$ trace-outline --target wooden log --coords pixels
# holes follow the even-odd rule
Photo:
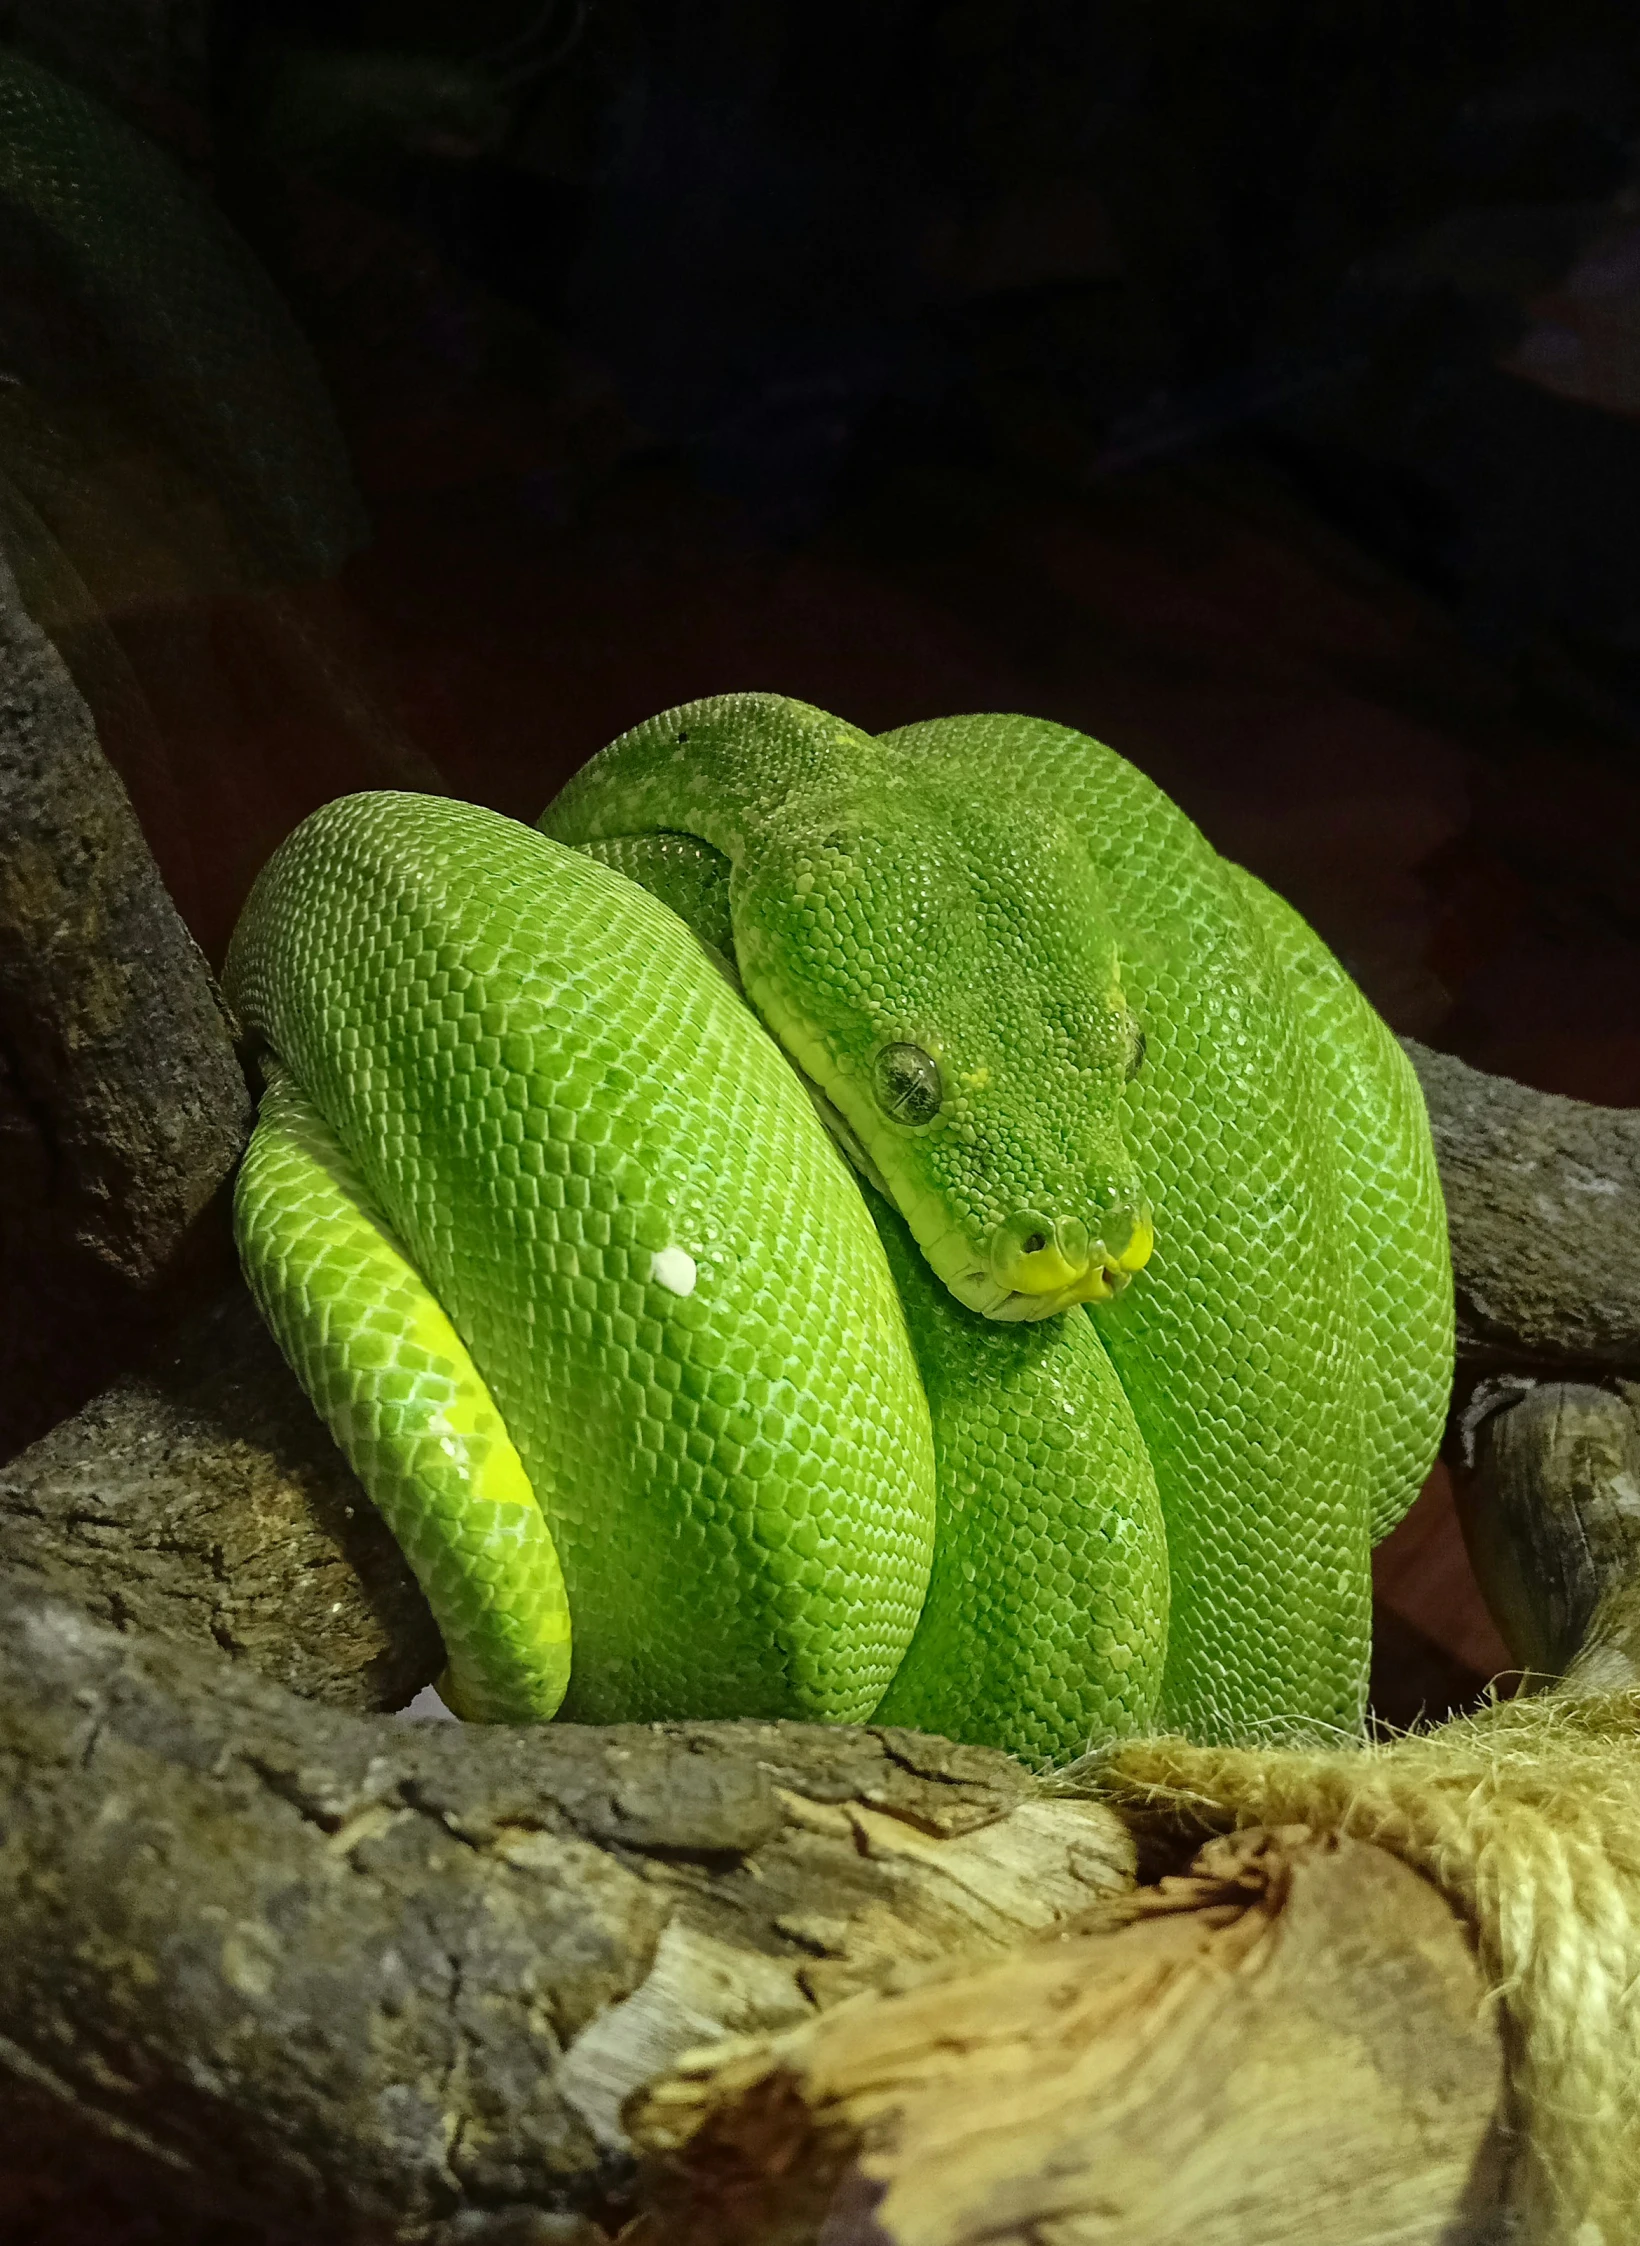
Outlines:
[[[705,2037],[787,2025],[863,1989],[903,1981],[950,1959],[995,1956],[1126,1887],[1133,1849],[1119,1818],[1093,1802],[1044,1800],[1010,1758],[892,1731],[765,1724],[480,1729],[357,1718],[305,1702],[210,1653],[104,1629],[63,1601],[13,1584],[0,1588],[0,1876],[8,1938],[0,1948],[0,2072],[73,2122],[88,2169],[106,2141],[145,2164],[160,2202],[232,2214],[276,2234],[317,2224],[327,2241],[423,2238],[468,2217],[621,2214],[631,2166],[620,2110],[632,2090]]]
[[[1498,2121],[1503,2060],[1472,1949],[1435,1889],[1382,1850],[1294,1829],[1239,1834],[1204,1848],[1188,1876],[1139,1893],[1101,1929],[1067,1934],[899,1997],[868,1997],[778,2035],[720,2046],[686,2062],[631,2102],[632,2131],[651,2154],[650,2210],[631,2243],[638,2246],[1039,2246],[1244,2246],[1252,2239],[1306,2246],[1480,2246],[1497,2222],[1507,2147]]]
[[[1478,1581],[1516,1660],[1534,1689],[1551,1683],[1578,1694],[1640,1687],[1640,1384],[1616,1379],[1604,1386],[1513,1375],[1485,1381],[1470,1398],[1460,1430],[1463,1456],[1457,1479],[1460,1517]]]
[[[1537,1091],[1402,1039],[1420,1079],[1428,1106],[1452,1239],[1460,1358],[1473,1368],[1532,1370],[1562,1375],[1626,1369],[1640,1374],[1640,1112],[1603,1107]]]
[[[8,1230],[50,1225],[65,1251],[77,1250],[139,1287],[160,1275],[238,1157],[248,1128],[249,1102],[223,1014],[202,960],[165,894],[118,780],[101,755],[88,715],[53,647],[23,609],[8,568],[0,561],[0,834],[0,1016],[12,1129],[34,1145],[23,1167],[47,1183],[45,1207],[12,1187],[5,1202]]]
[[[206,966],[165,893],[121,785],[100,752],[89,717],[55,650],[27,614],[0,559],[0,1090],[0,1456],[52,1421],[70,1400],[75,1368],[117,1360],[186,1258],[246,1139],[250,1100]]]

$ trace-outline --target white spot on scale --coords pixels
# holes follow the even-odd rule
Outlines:
[[[669,1246],[653,1254],[651,1275],[654,1280],[678,1296],[685,1297],[693,1293],[697,1278],[697,1267],[693,1258],[684,1250],[676,1246]]]

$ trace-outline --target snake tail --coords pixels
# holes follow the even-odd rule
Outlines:
[[[405,1553],[427,1597],[450,1658],[439,1690],[456,1713],[473,1720],[537,1722],[556,1714],[569,1684],[571,1641],[568,1601],[557,1552],[526,1473],[491,1394],[450,1321],[372,1205],[367,1187],[312,1103],[286,1071],[274,1071],[237,1187],[236,1212],[248,1283],[270,1329]]]

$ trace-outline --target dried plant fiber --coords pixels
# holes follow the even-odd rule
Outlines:
[[[1468,1920],[1506,2023],[1521,2144],[1515,2203],[1524,2246],[1628,2246],[1640,2233],[1640,1692],[1580,1698],[1550,1694],[1496,1704],[1471,1717],[1375,1746],[1321,1751],[1198,1747],[1171,1738],[1133,1742],[1105,1769],[1128,1798],[1229,1816],[1237,1825],[1303,1823],[1376,1841],[1428,1875]]]

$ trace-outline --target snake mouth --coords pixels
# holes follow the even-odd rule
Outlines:
[[[984,1317],[1003,1322],[1037,1322],[1082,1304],[1096,1306],[1115,1299],[1149,1260],[1155,1240],[1151,1212],[1143,1200],[1134,1199],[1107,1210],[1100,1237],[1073,1216],[1057,1222],[1029,1211],[1015,1212],[994,1229],[980,1262],[970,1250],[941,1274],[956,1297]],[[937,1252],[929,1257],[939,1267]]]
[[[1095,1305],[1115,1299],[1130,1283],[1134,1272],[1110,1261],[1100,1261],[1070,1283],[1049,1293],[1004,1288],[985,1271],[975,1268],[946,1280],[949,1288],[965,1306],[997,1322],[1037,1322],[1081,1304]]]

